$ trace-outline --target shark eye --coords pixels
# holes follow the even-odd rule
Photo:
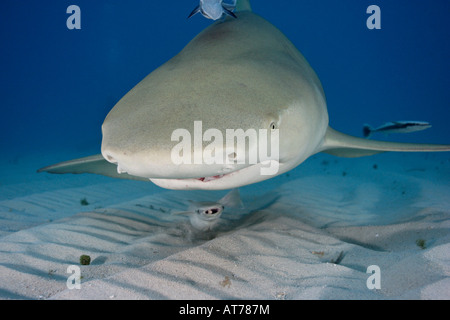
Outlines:
[[[268,127],[272,130],[278,129],[277,128],[277,124],[275,122],[271,122],[270,126]]]

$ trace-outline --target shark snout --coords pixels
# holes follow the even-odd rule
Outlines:
[[[106,119],[102,127],[103,138],[101,151],[103,156],[107,161],[117,165],[117,172],[150,179],[199,179],[203,181],[209,181],[255,164],[259,161],[257,131],[255,131],[254,139],[246,138],[245,134],[249,131],[240,130],[236,131],[235,143],[227,144],[226,130],[212,129],[202,129],[200,121],[193,121],[193,130],[186,125],[172,130],[166,126],[161,125],[143,126],[145,125],[125,126],[125,118],[116,119],[112,122],[111,117]],[[215,136],[208,136],[209,132]],[[135,124],[140,122],[132,120]],[[241,133],[242,137],[237,133]]]
[[[152,151],[134,152],[119,150],[110,147],[102,146],[102,156],[109,162],[117,165],[117,170],[118,174],[125,173],[135,176],[147,178],[166,179],[204,179],[210,177],[215,177],[233,172],[242,168],[244,166],[238,164],[230,163],[176,163],[171,155],[172,153],[159,150]]]

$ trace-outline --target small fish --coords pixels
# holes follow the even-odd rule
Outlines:
[[[207,201],[199,202],[191,201],[187,211],[183,212],[175,212],[174,214],[188,215],[191,223],[194,228],[200,231],[208,231],[212,229],[219,221],[221,215],[223,211],[226,207],[235,207],[242,208],[243,204],[240,198],[240,194],[238,189],[234,189],[227,193],[223,198],[216,202],[211,202]]]
[[[363,134],[365,138],[369,138],[373,133],[377,132],[381,132],[386,134],[397,133],[406,133],[424,130],[432,126],[427,122],[419,121],[396,121],[394,122],[388,122],[383,125],[379,127],[374,129],[370,125],[366,124],[363,127]]]
[[[235,0],[233,4],[223,3],[223,0],[200,0],[199,4],[191,13],[188,17],[188,19],[196,14],[200,12],[203,16],[209,19],[216,20],[220,19],[225,14],[233,17],[234,19],[238,17],[231,11],[235,9]]]

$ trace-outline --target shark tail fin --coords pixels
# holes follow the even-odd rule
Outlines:
[[[369,138],[371,136],[373,129],[370,125],[366,124],[364,124],[363,127],[363,135],[365,138]]]
[[[344,157],[356,157],[367,156],[389,151],[408,152],[429,152],[450,151],[450,145],[428,144],[403,143],[369,140],[348,135],[337,131],[328,126],[324,141],[319,151],[320,152],[324,152],[335,156]]]
[[[91,156],[62,162],[39,169],[37,172],[44,172],[58,174],[72,173],[73,174],[89,173],[102,175],[115,178],[127,179],[132,180],[136,180],[149,181],[148,179],[132,176],[125,173],[118,174],[117,170],[117,166],[105,160],[101,154]]]
[[[241,201],[239,190],[236,188],[227,193],[222,199],[221,198],[218,202],[226,207],[228,207],[243,208],[244,206],[242,200]]]

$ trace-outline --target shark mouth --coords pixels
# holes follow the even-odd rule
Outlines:
[[[232,171],[225,173],[221,173],[216,175],[204,177],[194,178],[175,179],[175,180],[188,182],[186,181],[198,181],[202,183],[205,183],[219,180],[220,179],[238,174],[254,166],[252,164],[251,166],[242,168],[234,171]]]
[[[259,163],[255,165],[252,165],[233,171],[226,173],[216,175],[207,177],[194,178],[182,179],[176,179],[179,180],[185,180],[183,181],[191,180],[204,182],[204,183],[217,180],[222,178],[225,177],[238,174],[244,171],[246,171],[254,167],[260,167],[262,163]],[[278,168],[279,163],[280,162],[276,161]]]
[[[203,182],[206,182],[216,180],[221,178],[227,174],[220,174],[222,175],[217,175],[209,177],[204,177],[195,179]]]
[[[160,178],[149,178],[150,181],[163,188],[175,190],[221,190],[230,189],[265,180],[278,174],[278,166],[279,162],[275,161],[277,165],[276,168],[277,172],[269,174],[263,174],[260,170],[264,169],[267,165],[262,163],[259,163],[233,171],[224,173],[224,172],[219,173],[209,176],[190,178],[176,178],[170,179]]]
[[[203,182],[208,182],[217,180],[222,178],[226,176],[231,176],[250,168],[254,166],[255,165],[251,165],[246,167],[225,173],[220,174],[212,176],[206,177],[195,178],[192,180],[197,180]],[[186,179],[182,179],[180,180],[184,180]]]
[[[233,175],[244,170],[249,168],[253,166],[254,165],[252,165],[232,171],[226,172],[227,173],[222,173],[215,175],[206,177],[194,178],[193,179],[193,180],[197,180],[205,183],[211,181],[217,180],[223,178],[224,176],[228,176]],[[186,179],[181,179],[184,180]]]

